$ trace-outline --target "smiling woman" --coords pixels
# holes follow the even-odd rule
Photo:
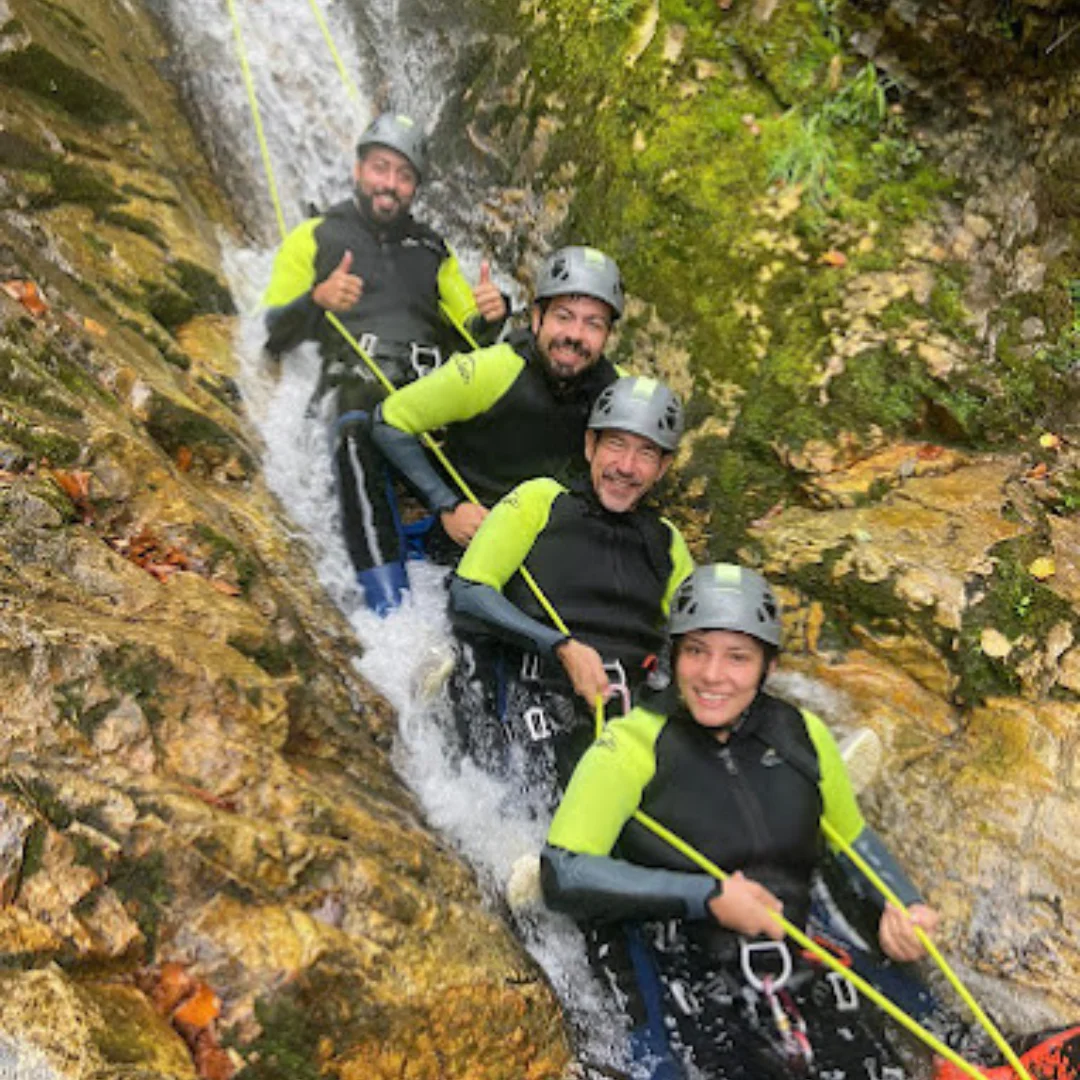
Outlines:
[[[808,923],[811,880],[822,853],[821,834],[834,832],[876,867],[908,909],[881,908],[878,941],[886,957],[910,962],[924,953],[913,924],[933,930],[938,920],[862,818],[836,744],[822,721],[763,692],[764,681],[775,665],[780,639],[779,607],[766,581],[754,571],[725,563],[696,569],[675,594],[670,615],[675,684],[656,699],[611,722],[576,769],[552,825],[543,858],[544,895],[551,906],[589,922],[595,961],[626,995],[642,1047],[650,1054],[673,1055],[707,1075],[729,1078],[802,1076],[813,1063],[819,1075],[854,1078],[906,1075],[876,1015],[864,1008],[856,990],[787,947],[776,912],[801,929]],[[661,823],[730,875],[722,885],[638,823],[637,811]],[[644,934],[599,925],[616,921],[644,924]],[[656,972],[656,993],[644,990],[648,971]]]

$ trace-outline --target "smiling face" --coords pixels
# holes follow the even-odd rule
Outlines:
[[[552,374],[558,379],[567,380],[575,378],[597,361],[602,354],[611,330],[613,313],[608,304],[592,297],[580,295],[566,295],[553,297],[545,307],[535,303],[532,314],[532,328],[540,357]]]
[[[389,224],[407,211],[413,200],[419,181],[416,171],[405,156],[387,147],[372,146],[355,163],[353,172],[356,198],[362,212],[370,219],[382,224]]]
[[[696,722],[724,735],[756,697],[764,675],[773,668],[774,660],[767,663],[765,647],[756,639],[740,632],[720,630],[696,630],[685,634],[679,641],[675,665],[675,678],[682,699]]]
[[[637,434],[616,429],[588,430],[585,437],[585,455],[589,465],[593,488],[602,506],[612,513],[624,513],[632,510],[663,476],[671,462],[671,455],[666,453],[654,442]]]

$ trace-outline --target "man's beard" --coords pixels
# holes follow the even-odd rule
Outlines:
[[[362,216],[369,221],[382,225],[390,225],[400,220],[406,214],[408,207],[391,191],[373,191],[370,195],[366,193],[357,185],[354,189],[355,200]],[[384,196],[390,196],[394,201],[394,208],[389,211],[377,211],[374,204],[375,199]]]
[[[580,376],[596,359],[594,355],[579,342],[572,339],[560,338],[551,341],[542,357],[547,371],[552,378],[563,383],[570,382]],[[553,358],[554,351],[561,348],[568,348],[587,361],[584,367],[571,369],[564,369],[562,365]]]

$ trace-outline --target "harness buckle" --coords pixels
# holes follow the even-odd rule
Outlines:
[[[550,738],[553,734],[550,722],[544,709],[540,706],[530,706],[524,713],[523,718],[530,737],[534,742],[543,741]]]
[[[609,683],[614,694],[619,696],[622,707],[622,714],[625,715],[631,711],[631,696],[625,668],[619,659],[609,662],[602,664],[609,677]]]
[[[539,682],[541,677],[542,664],[540,655],[536,653],[527,652],[522,654],[522,659],[520,671],[520,677],[522,681],[531,682]]]
[[[769,940],[757,941],[750,941],[740,937],[740,961],[743,974],[748,984],[759,993],[765,992],[767,979],[770,990],[775,991],[785,986],[792,973],[792,958],[786,942]],[[754,970],[753,959],[754,954],[762,954],[775,951],[780,961],[780,973],[774,976],[759,977]]]
[[[858,993],[854,985],[848,980],[835,971],[830,971],[826,974],[826,978],[832,987],[837,1011],[842,1012],[852,1012],[858,1010]]]
[[[418,379],[439,367],[442,361],[441,351],[437,345],[428,345],[412,342],[410,346],[410,363]]]

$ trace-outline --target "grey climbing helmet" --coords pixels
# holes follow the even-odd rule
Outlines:
[[[603,301],[612,308],[615,320],[622,315],[624,303],[622,279],[617,265],[611,258],[597,249],[583,246],[570,246],[558,250],[546,258],[538,276],[535,299],[539,300],[568,295],[584,295]]]
[[[377,117],[359,138],[356,149],[357,157],[362,157],[368,147],[375,146],[383,146],[402,154],[415,169],[418,179],[422,179],[426,165],[426,139],[420,126],[411,118],[403,114],[383,113]]]
[[[698,630],[724,630],[744,633],[769,646],[778,648],[781,641],[780,607],[767,581],[757,572],[734,564],[716,563],[696,568],[680,586],[672,599],[668,633],[675,636]]]
[[[664,384],[655,379],[642,377],[623,377],[608,385],[595,400],[588,422],[588,428],[594,430],[614,429],[630,432],[649,439],[669,453],[676,450],[683,431],[683,409],[679,398]]]

